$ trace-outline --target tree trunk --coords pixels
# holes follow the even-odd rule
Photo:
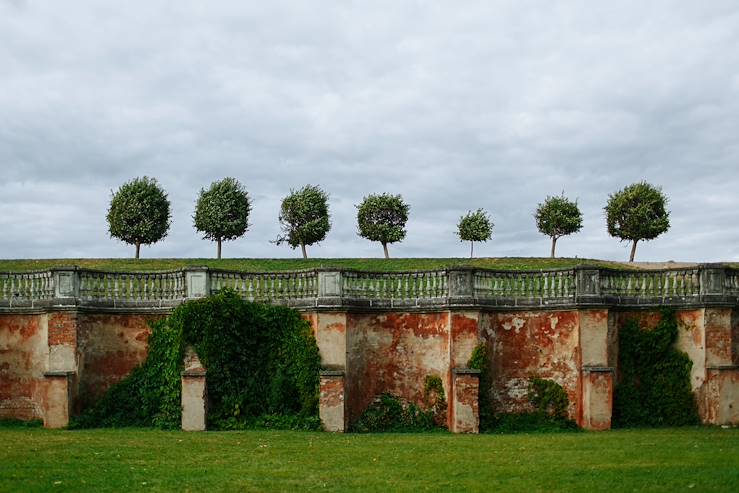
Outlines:
[[[629,262],[633,262],[634,261],[637,244],[638,240],[634,240],[632,246]]]
[[[217,239],[217,259],[221,259],[222,245],[222,241],[219,237],[219,239]]]
[[[385,259],[389,259],[389,254],[387,246],[387,243],[383,242],[382,244],[384,251],[384,255]]]
[[[474,241],[470,241],[470,258],[473,258],[473,251]]]
[[[552,237],[552,242],[551,249],[550,258],[555,258],[555,251],[557,239],[556,237]]]
[[[137,241],[135,244],[136,249],[135,252],[135,259],[139,259],[140,257],[140,247],[141,243]]]
[[[305,244],[301,242],[301,245],[300,243],[303,259],[307,259],[307,253]]]

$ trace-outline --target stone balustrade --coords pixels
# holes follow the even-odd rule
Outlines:
[[[707,264],[695,268],[654,270],[620,270],[584,267],[536,271],[500,271],[480,269],[457,269],[385,273],[348,270],[312,270],[285,272],[253,273],[194,268],[163,272],[107,272],[70,267],[36,272],[0,272],[0,311],[21,310],[59,306],[156,309],[169,309],[188,299],[198,298],[225,289],[232,289],[246,300],[282,304],[299,308],[360,308],[497,307],[506,308],[529,307],[573,307],[589,305],[618,306],[685,306],[715,304],[736,304],[739,300],[739,270],[720,265]]]

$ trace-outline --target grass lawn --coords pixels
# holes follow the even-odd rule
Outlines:
[[[686,491],[737,491],[739,480],[739,429],[699,428],[572,433],[461,436],[443,433],[366,435],[268,431],[190,433],[124,429],[119,430],[58,431],[0,427],[0,491],[379,491],[385,493],[400,491],[499,491],[503,492]]]
[[[634,267],[623,263],[589,259],[565,258],[527,258],[508,257],[504,258],[406,258],[384,259],[380,258],[300,259],[223,259],[219,260],[211,258],[199,259],[117,259],[0,259],[0,272],[39,270],[44,270],[55,267],[76,265],[84,268],[123,272],[179,269],[188,266],[207,266],[211,268],[249,272],[272,272],[292,270],[322,268],[339,268],[386,272],[414,270],[429,270],[453,267],[472,267],[507,270],[533,270],[559,268],[569,268],[579,265],[588,265],[626,269]]]

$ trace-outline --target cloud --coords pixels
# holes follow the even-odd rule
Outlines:
[[[542,5],[534,2],[415,2],[336,3],[271,2],[260,6],[229,2],[130,2],[124,6],[101,1],[78,3],[0,2],[0,231],[0,257],[126,256],[130,248],[108,238],[104,216],[111,190],[134,176],[155,175],[168,191],[175,215],[169,236],[143,253],[148,256],[211,256],[215,248],[193,231],[191,215],[198,190],[227,175],[242,180],[255,201],[248,235],[223,247],[226,256],[270,257],[300,254],[268,242],[277,236],[279,201],[290,189],[318,183],[330,193],[334,227],[325,241],[308,252],[315,256],[380,256],[381,249],[356,236],[355,207],[368,192],[402,193],[411,206],[407,240],[391,249],[396,256],[465,256],[466,250],[453,233],[459,216],[470,209],[487,208],[496,224],[492,241],[475,249],[481,255],[547,255],[549,241],[536,232],[532,212],[547,195],[563,192],[578,200],[585,216],[584,231],[557,244],[561,255],[621,259],[628,257],[627,246],[607,236],[602,211],[609,193],[643,178],[662,187],[670,198],[672,228],[665,236],[639,246],[639,260],[739,260],[739,83],[739,10],[734,3],[624,2],[612,5],[575,2]]]

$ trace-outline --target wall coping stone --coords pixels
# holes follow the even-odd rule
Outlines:
[[[582,367],[582,371],[594,373],[613,373],[615,372],[615,368],[611,367],[601,366],[590,366],[586,365]]]
[[[455,368],[451,371],[456,375],[480,375],[481,371],[482,370],[471,368]]]
[[[43,373],[44,377],[51,378],[68,377],[76,374],[76,371],[72,370],[54,370],[52,371],[47,371]]]

